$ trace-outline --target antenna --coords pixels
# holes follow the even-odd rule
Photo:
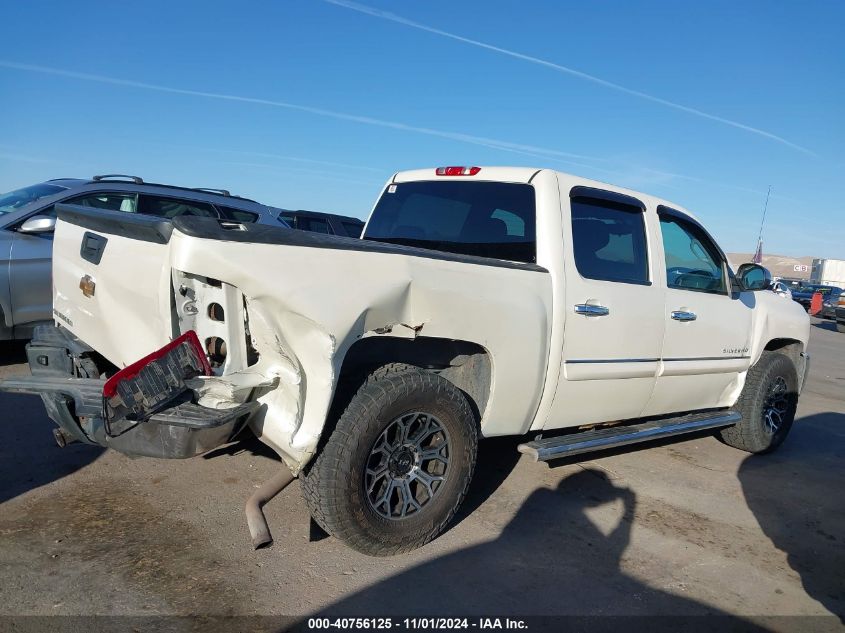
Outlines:
[[[766,217],[767,208],[771,190],[771,185],[769,185],[766,196],[764,206],[760,229],[758,236],[758,244],[761,242],[765,219]]]
[[[758,238],[755,253],[752,261],[757,264],[762,264],[762,236],[766,215],[768,203],[772,187],[769,185],[766,196],[764,206]]]

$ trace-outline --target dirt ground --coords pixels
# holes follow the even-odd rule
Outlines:
[[[810,346],[813,366],[795,425],[785,445],[772,456],[748,456],[708,436],[598,455],[545,466],[519,457],[514,439],[484,441],[474,485],[457,522],[439,539],[414,553],[390,558],[369,558],[314,533],[296,481],[265,508],[276,543],[269,550],[252,550],[242,506],[253,490],[280,467],[274,455],[253,439],[186,461],[138,460],[77,443],[60,450],[51,436],[51,425],[38,398],[0,393],[0,615],[363,615],[564,615],[719,614],[743,623],[757,616],[829,616],[802,620],[801,629],[839,629],[845,614],[845,338],[828,322],[814,321]],[[27,373],[22,345],[7,345],[0,350],[0,376]],[[767,619],[766,628],[794,629],[795,619]]]

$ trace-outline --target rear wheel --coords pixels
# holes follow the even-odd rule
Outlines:
[[[839,333],[845,333],[845,322],[837,322],[836,326]]]
[[[766,351],[755,365],[749,370],[745,385],[738,401],[734,408],[742,415],[742,420],[734,426],[720,431],[721,439],[727,444],[752,453],[766,453],[774,450],[784,441],[790,430],[793,423],[797,405],[797,375],[793,362],[786,356],[776,352]]]
[[[302,479],[303,495],[316,522],[329,533],[359,551],[373,555],[391,555],[420,547],[441,533],[455,514],[467,491],[474,468],[477,449],[476,421],[466,398],[454,385],[438,375],[407,366],[391,366],[390,370],[376,370],[357,391],[309,472]]]

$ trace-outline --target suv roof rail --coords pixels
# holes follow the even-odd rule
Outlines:
[[[233,197],[229,190],[223,189],[203,187],[194,187],[193,190],[204,192],[212,193],[216,193],[222,195],[226,197]]]
[[[142,178],[135,176],[123,174],[106,174],[104,175],[95,175],[92,180],[96,182],[112,181],[121,180],[128,180],[136,184],[145,184]]]

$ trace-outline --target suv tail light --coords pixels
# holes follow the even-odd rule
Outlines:
[[[436,170],[436,175],[441,176],[473,176],[480,172],[481,168],[474,166],[471,167],[467,166],[448,166],[446,167],[438,167]]]
[[[133,422],[124,431],[145,419],[186,391],[185,380],[201,375],[211,375],[212,369],[195,331],[188,331],[158,350],[120,370],[106,381],[103,390],[106,430],[111,434],[110,424],[119,419]]]

